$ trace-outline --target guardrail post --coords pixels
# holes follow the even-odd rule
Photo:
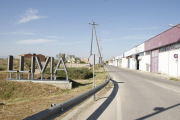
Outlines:
[[[94,101],[96,101],[96,92],[93,97]],[[96,85],[93,86],[96,87]]]

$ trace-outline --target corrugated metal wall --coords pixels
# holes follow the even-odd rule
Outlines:
[[[158,73],[158,68],[159,64],[158,66],[159,58],[159,49],[155,50],[152,51],[151,60],[151,72]]]
[[[177,42],[180,40],[180,24],[178,25],[177,26],[170,29],[160,34],[149,40],[145,42],[145,51],[153,50],[154,49],[170,44]]]

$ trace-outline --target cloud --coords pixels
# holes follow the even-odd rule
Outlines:
[[[39,44],[48,43],[52,43],[58,40],[54,40],[40,39],[33,39],[31,40],[27,40],[15,41],[17,45],[18,44]]]
[[[45,18],[48,16],[40,16],[36,15],[39,11],[35,9],[30,8],[26,11],[25,15],[21,16],[20,17],[20,18],[17,23],[17,24],[24,23],[28,22],[29,21],[37,19]]]
[[[18,32],[6,32],[0,33],[0,34],[5,35],[10,35],[8,34],[15,35],[19,35],[17,34],[24,35],[34,35],[34,33],[21,31],[16,31]]]

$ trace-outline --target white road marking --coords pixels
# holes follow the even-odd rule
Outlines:
[[[155,85],[162,87],[166,89],[172,90],[172,91],[180,93],[180,91],[169,88],[155,83],[148,81],[149,82]]]
[[[117,98],[117,120],[122,120],[122,115],[121,106],[120,95],[120,91],[119,88],[116,96]],[[115,81],[115,78],[114,79]]]

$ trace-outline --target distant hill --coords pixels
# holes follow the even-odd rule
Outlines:
[[[1,58],[5,59],[9,57],[7,56],[0,56],[0,60]],[[16,59],[18,58],[16,57],[12,56]]]
[[[1,58],[5,59],[9,57],[7,56],[0,56],[0,58]]]

